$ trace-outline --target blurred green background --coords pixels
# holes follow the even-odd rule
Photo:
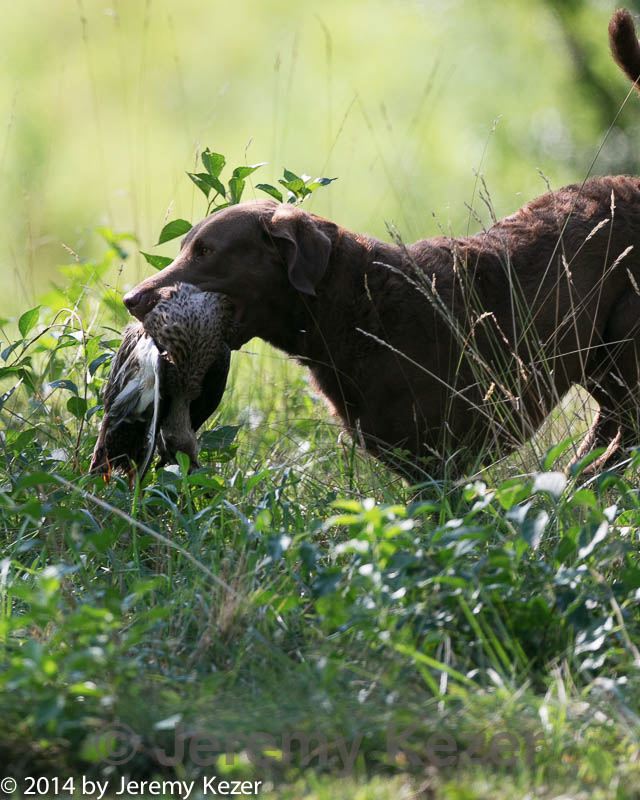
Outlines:
[[[444,231],[463,234],[491,218],[477,191],[475,172],[483,173],[497,216],[507,214],[546,189],[542,173],[554,187],[583,179],[629,87],[609,58],[606,27],[616,3],[603,0],[510,0],[498,2],[459,0],[304,0],[220,0],[2,0],[0,26],[0,313],[13,316],[34,302],[56,277],[56,266],[93,255],[101,245],[94,228],[99,225],[136,234],[143,250],[151,248],[166,217],[200,218],[204,211],[202,198],[185,175],[205,145],[226,155],[232,164],[269,161],[253,178],[274,183],[284,168],[341,179],[313,198],[310,208],[348,227],[384,237],[389,222],[408,240]],[[631,97],[596,162],[593,172],[635,171],[640,150],[640,101]],[[138,255],[111,280],[119,292],[151,270]],[[159,251],[172,255],[176,242]]]

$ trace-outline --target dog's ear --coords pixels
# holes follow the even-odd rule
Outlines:
[[[324,275],[328,265],[332,244],[328,235],[322,231],[312,216],[297,208],[283,204],[277,208],[271,220],[268,231],[287,264],[289,281],[295,289],[306,295],[315,296],[317,285]]]

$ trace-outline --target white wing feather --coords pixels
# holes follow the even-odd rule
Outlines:
[[[155,451],[156,441],[158,430],[158,426],[160,403],[160,355],[158,349],[155,347],[155,356],[153,362],[154,385],[153,386],[153,413],[151,423],[147,433],[147,449],[141,466],[139,472],[140,476],[140,480],[142,480],[148,468]]]
[[[127,419],[135,419],[143,416],[149,407],[156,404],[156,396],[159,392],[159,372],[158,368],[159,352],[153,340],[143,335],[118,372],[114,379],[122,388],[115,397],[110,409],[110,414],[114,427]]]

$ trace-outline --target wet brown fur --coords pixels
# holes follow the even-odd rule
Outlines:
[[[157,301],[160,288],[182,280],[202,289],[227,294],[234,303],[239,326],[233,346],[238,347],[257,335],[309,365],[316,381],[346,425],[356,430],[372,453],[417,478],[423,466],[429,473],[464,470],[480,454],[503,454],[530,437],[551,409],[573,384],[583,385],[600,404],[600,411],[578,455],[593,447],[612,445],[603,462],[615,457],[615,447],[637,444],[640,312],[640,180],[632,176],[599,177],[543,195],[484,232],[470,237],[425,239],[407,247],[354,234],[329,221],[295,208],[261,201],[228,208],[204,220],[190,232],[176,261],[129,292],[124,302],[141,319]],[[633,81],[640,73],[640,48],[628,12],[618,11],[610,23],[610,41],[615,60]]]

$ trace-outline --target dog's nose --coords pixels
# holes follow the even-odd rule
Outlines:
[[[123,301],[129,312],[143,322],[145,316],[155,304],[154,292],[146,290],[133,289],[124,296]]]

